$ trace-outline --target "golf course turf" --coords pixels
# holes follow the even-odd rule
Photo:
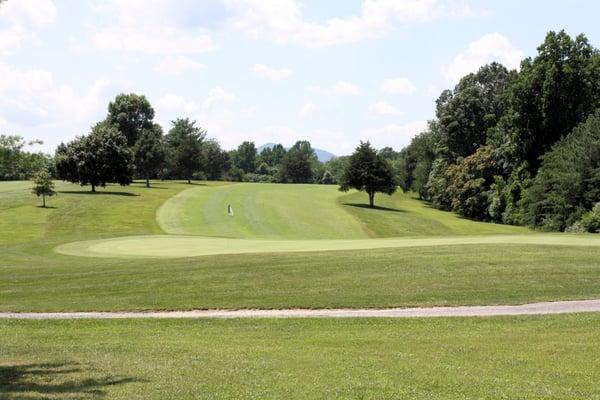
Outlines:
[[[138,320],[0,321],[0,330],[3,334],[0,351],[0,397],[7,399],[86,399],[93,398],[128,399],[214,399],[237,398],[275,399],[542,399],[600,399],[597,349],[600,345],[600,313],[579,315],[481,318],[399,319],[173,320]]]
[[[31,195],[29,182],[0,183],[0,240],[5,253],[0,260],[0,311],[11,312],[110,311],[268,308],[365,308],[461,305],[518,304],[546,301],[600,298],[600,248],[595,235],[538,234],[524,228],[474,222],[431,208],[407,194],[376,197],[378,210],[355,206],[367,196],[359,192],[340,193],[335,186],[238,184],[205,182],[192,185],[176,182],[156,182],[148,189],[137,183],[126,187],[110,186],[92,195],[87,188],[58,182],[59,195],[49,200],[50,209],[37,208],[37,199]],[[288,220],[292,220],[310,206],[311,193],[315,190],[325,220],[327,212],[353,221],[343,226],[355,228],[334,240],[330,225],[318,226],[322,239],[307,239],[307,227],[283,221],[285,215],[256,204],[242,202],[262,191],[279,193],[270,202],[289,204]],[[210,228],[202,222],[208,218],[227,235],[206,238]],[[206,202],[221,205],[214,215],[203,213]],[[86,258],[90,243],[99,245],[102,251]],[[164,235],[175,226],[188,226],[175,235]],[[226,204],[233,204],[235,217],[226,216]],[[228,187],[235,187],[230,197],[222,195]],[[154,251],[158,257],[138,257]],[[246,213],[255,216],[245,223]],[[212,200],[211,192],[220,200]]]
[[[408,194],[376,197],[377,209],[364,208],[365,194],[341,193],[331,186],[157,182],[147,189],[140,182],[127,187],[109,186],[92,195],[83,187],[57,182],[58,196],[49,199],[49,209],[40,208],[28,182],[0,182],[0,312],[127,311],[211,309],[369,308],[512,304],[600,298],[600,247],[594,235],[539,234],[523,228],[475,222],[433,209]],[[0,399],[96,399],[294,398],[531,399],[600,399],[596,348],[600,345],[600,312],[566,315],[479,318],[391,319],[333,319],[131,320],[0,320]],[[317,217],[307,225],[301,222],[313,206]],[[234,217],[226,216],[226,204],[233,204]]]

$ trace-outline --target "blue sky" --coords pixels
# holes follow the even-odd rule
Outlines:
[[[300,138],[310,140],[313,145],[340,155],[350,153],[360,140],[369,140],[378,147],[391,146],[400,150],[434,115],[434,101],[443,89],[452,87],[459,77],[494,59],[514,69],[523,57],[532,56],[547,31],[565,29],[570,35],[585,33],[593,45],[600,46],[600,3],[592,0],[551,1],[388,0],[82,0],[9,0],[0,4],[0,133],[43,139],[42,150],[52,152],[57,144],[89,131],[90,126],[105,116],[108,102],[119,92],[134,92],[146,95],[156,110],[156,120],[167,130],[174,117],[192,117],[228,150],[243,141],[293,143]]]

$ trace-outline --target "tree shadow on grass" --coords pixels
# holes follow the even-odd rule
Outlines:
[[[43,209],[55,209],[58,207],[46,205],[45,207],[41,205],[37,205],[39,206],[35,206],[38,208]]]
[[[21,399],[25,400],[60,399],[97,399],[106,396],[106,387],[136,382],[147,382],[139,378],[107,376],[88,377],[96,372],[83,370],[77,363],[38,363],[36,364],[20,364],[6,365],[0,364],[0,400],[14,400]],[[83,373],[87,377],[80,377]]]
[[[371,208],[368,204],[358,203],[343,203],[343,205],[348,206],[367,209],[372,210],[376,210],[392,212],[397,212],[402,213],[407,212],[404,210],[393,208],[384,207],[375,205],[375,206]]]
[[[187,181],[183,182],[177,182],[179,183],[188,186],[208,186],[205,183],[195,182],[188,183]]]
[[[107,191],[99,190],[95,192],[87,191],[61,191],[58,193],[67,194],[88,195],[104,195],[125,196],[139,196],[139,194],[129,192],[111,191]]]

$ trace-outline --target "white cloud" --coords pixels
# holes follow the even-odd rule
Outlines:
[[[155,101],[156,107],[156,117],[166,130],[170,129],[171,121],[177,118],[189,118],[196,121],[198,126],[207,130],[209,137],[217,138],[222,144],[232,148],[248,137],[238,136],[239,130],[234,130],[234,122],[240,119],[239,117],[251,118],[255,111],[255,107],[246,107],[239,110],[232,110],[230,107],[237,97],[220,87],[216,87],[210,90],[206,98],[200,101],[193,100],[176,94],[167,94]],[[240,139],[238,143],[234,141]],[[232,130],[236,133],[231,134]]]
[[[360,96],[361,92],[360,88],[355,84],[350,82],[339,80],[334,86],[330,87],[326,87],[314,86],[310,88],[311,91],[320,95],[327,96]]]
[[[465,51],[457,55],[447,67],[443,71],[446,78],[451,82],[456,83],[464,76],[472,72],[476,72],[478,68],[493,61],[500,62],[510,69],[518,68],[524,56],[523,52],[511,43],[508,38],[498,32],[485,35],[479,39],[470,43]]]
[[[397,116],[403,114],[400,110],[386,102],[380,101],[372,104],[368,107],[368,111],[373,114],[385,116],[389,116],[393,115]]]
[[[49,25],[56,20],[56,8],[52,0],[13,0],[4,2],[0,6],[0,55],[10,55],[13,51],[17,49],[27,42],[40,42],[35,30]]]
[[[319,47],[354,42],[385,35],[392,31],[397,27],[412,24],[428,22],[439,19],[471,17],[474,13],[465,1],[458,0],[367,0],[363,1],[360,14],[342,18],[333,18],[323,23],[314,23],[305,21],[299,0],[223,0],[232,14],[228,24],[230,29],[253,39],[264,38],[277,43],[294,43],[309,47]]]
[[[163,59],[155,68],[156,71],[166,74],[179,75],[191,70],[196,70],[205,68],[205,65],[197,62],[186,56],[182,55],[175,56],[168,56]]]
[[[99,110],[105,108],[109,95],[110,81],[103,79],[99,79],[84,91],[77,90],[71,86],[56,81],[52,73],[43,69],[35,69],[22,71],[5,64],[0,64],[0,112],[1,118],[15,125],[21,125],[34,126],[67,119],[77,121],[86,121]]]
[[[201,26],[196,26],[184,23],[186,11],[193,11],[194,2],[184,1],[178,2],[176,8],[170,0],[111,0],[96,3],[95,10],[100,14],[105,16],[106,24],[92,28],[91,35],[91,42],[97,50],[116,51],[156,55],[197,54],[213,50],[215,45],[212,39]]]
[[[217,106],[232,103],[237,97],[233,94],[220,87],[215,87],[209,91],[208,97],[204,101],[202,104],[202,109],[207,110],[212,109]]]
[[[255,74],[273,81],[280,81],[284,80],[288,78],[292,75],[292,70],[285,68],[279,68],[281,69],[274,68],[264,64],[255,64],[250,68]]]
[[[414,84],[407,78],[396,78],[394,79],[387,79],[383,81],[380,88],[382,92],[392,94],[411,95],[416,92],[416,88]]]
[[[427,129],[427,121],[423,120],[417,120],[403,124],[389,124],[380,128],[370,129],[365,132],[367,139],[377,148],[388,146],[398,149],[402,148],[409,144],[411,138]]]
[[[300,118],[305,118],[315,113],[316,111],[316,107],[313,103],[309,102],[303,105],[299,113]]]

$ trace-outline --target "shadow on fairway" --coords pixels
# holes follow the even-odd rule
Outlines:
[[[36,208],[45,209],[55,209],[58,208],[54,206],[50,206],[48,205],[44,207],[44,206],[39,205],[35,207],[38,207]]]
[[[393,208],[384,207],[375,205],[375,206],[371,208],[368,204],[358,203],[343,203],[343,205],[348,206],[367,209],[372,210],[376,210],[392,212],[398,212],[402,213],[407,212],[404,210]]]
[[[60,191],[59,193],[67,194],[88,195],[104,195],[125,196],[139,196],[139,194],[129,192],[109,191],[108,191],[99,190],[95,192],[87,191]]]
[[[147,382],[142,379],[105,376],[101,377],[89,377],[96,371],[82,369],[77,363],[39,363],[35,364],[0,365],[0,399],[4,400],[23,399],[61,399],[65,398],[84,399],[94,399],[106,396],[105,387],[136,382]],[[82,377],[76,375],[86,375]]]

